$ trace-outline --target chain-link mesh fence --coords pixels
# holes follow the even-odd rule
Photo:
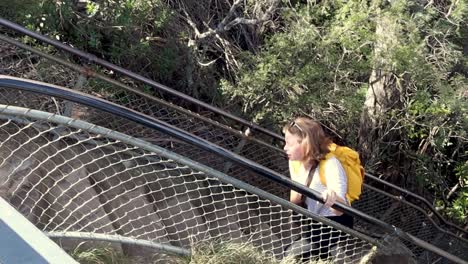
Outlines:
[[[153,100],[129,91],[123,91],[109,86],[103,90],[99,88],[102,82],[85,82],[85,85],[75,85],[80,83],[80,75],[74,75],[73,81],[68,80],[67,85],[71,87],[80,87],[81,91],[92,94],[97,94],[105,99],[128,107],[137,111],[142,112],[173,125],[243,156],[284,175],[288,175],[287,162],[286,158],[281,150],[252,137],[247,137],[241,133],[227,126],[175,106],[168,104],[159,104]],[[125,119],[121,122],[114,121],[109,125],[111,119],[96,117],[86,112],[90,109],[73,110],[73,117],[79,117],[94,123],[108,127],[124,133],[146,139],[151,142],[158,141],[159,146],[165,142],[176,152],[203,163],[220,171],[225,172],[258,187],[284,198],[288,197],[290,190],[235,164],[228,163],[216,156],[206,153],[182,143],[174,144],[177,140],[168,140],[156,132],[130,124]],[[392,222],[396,226],[408,231],[426,241],[431,241],[432,237],[431,225],[424,225],[418,220],[430,221],[423,211],[416,211],[417,217],[408,218],[403,215],[408,211],[408,205],[403,203],[394,204],[392,196],[383,194],[375,194],[372,189],[365,188],[362,200],[355,203],[358,208],[369,215],[380,217],[382,209],[388,206],[407,208],[398,210],[389,216],[393,218]],[[48,111],[64,113],[71,110],[59,110],[56,101],[44,98],[48,103],[42,103],[43,107],[38,109],[48,109]],[[466,252],[468,247],[466,240],[458,240],[461,247],[453,252]],[[32,107],[28,100],[19,99],[15,102],[22,102],[25,107]],[[382,197],[376,202],[372,202],[373,195]],[[422,228],[423,232],[415,230]]]
[[[440,223],[435,222],[433,218],[428,217],[422,209],[406,201],[400,197],[391,195],[369,186],[365,188],[360,200],[353,203],[354,208],[367,212],[378,219],[395,226],[412,235],[425,241],[429,242],[450,253],[463,259],[468,259],[468,243],[465,239],[456,236],[452,234],[448,234],[446,230],[440,228]],[[428,256],[433,257],[432,262],[439,257],[427,253],[424,249],[410,243],[405,244],[415,255],[421,257],[421,263],[427,263]],[[357,225],[361,227],[367,233],[378,234],[379,230],[363,222],[358,220]]]
[[[64,111],[63,108],[67,106],[73,108],[70,112],[72,116],[76,113],[80,113],[79,117],[84,120],[87,120],[107,126],[109,128],[129,132],[139,137],[148,139],[154,143],[163,147],[193,158],[204,163],[209,164],[217,160],[219,164],[219,168],[225,168],[231,164],[218,156],[203,151],[181,141],[129,120],[121,118],[109,113],[103,112],[91,107],[86,107],[64,100],[27,92],[2,88],[0,94],[8,97],[6,99],[0,96],[0,100],[10,100],[10,103],[14,103],[22,105],[32,105],[36,104],[36,107],[42,107],[50,111],[54,110],[60,113]],[[376,209],[386,210],[387,206],[378,206],[385,205],[385,199],[379,203],[377,199],[373,199],[371,195],[365,195],[362,197],[369,197],[373,203],[365,207],[374,209],[378,215],[382,213]],[[380,230],[368,224],[362,226],[361,230],[372,235],[378,234]],[[262,178],[258,175],[252,182],[262,184]],[[422,253],[422,249],[418,248],[419,251],[413,251],[419,255]],[[54,102],[49,104],[45,103],[48,99]],[[262,186],[264,190],[268,190],[269,186]],[[62,128],[58,128],[55,132],[60,132]],[[360,200],[365,203],[365,199]]]
[[[0,160],[1,194],[25,216],[41,230],[56,234],[76,233],[106,235],[113,237],[123,237],[130,243],[114,243],[113,247],[129,255],[141,254],[145,249],[130,241],[147,241],[152,243],[187,248],[200,241],[227,241],[252,244],[279,259],[292,253],[300,259],[318,258],[339,263],[356,263],[371,250],[372,244],[349,231],[342,231],[311,218],[297,214],[275,201],[263,198],[251,191],[256,188],[244,189],[215,177],[215,170],[200,171],[200,166],[182,157],[143,141],[83,122],[43,112],[20,108],[0,106]],[[68,250],[76,247],[79,241],[71,239],[61,239],[60,245]],[[96,240],[92,246],[97,246],[103,242]]]
[[[258,187],[284,198],[289,197],[289,190],[282,186],[235,164],[227,163],[220,157],[207,153],[200,153],[199,149],[194,148],[174,139],[166,140],[164,136],[153,130],[126,120],[120,120],[119,118],[103,117],[91,108],[47,96],[42,96],[27,92],[23,92],[0,88],[0,102],[6,104],[12,104],[20,106],[43,110],[48,112],[61,114],[68,113],[69,116],[86,120],[91,123],[99,125],[127,134],[141,138],[165,147],[164,142],[171,145],[171,149],[178,153],[203,163],[220,171],[225,172]],[[199,115],[189,116],[182,112],[178,112],[174,109],[155,104],[149,109],[139,108],[151,105],[145,98],[133,101],[126,97],[120,101],[111,96],[105,99],[132,109],[146,113],[150,116],[191,133],[202,138],[241,155],[267,167],[275,169],[287,176],[287,160],[283,153],[278,148],[276,153],[272,153],[272,147],[257,140],[252,139],[229,129],[224,129],[218,125],[214,125],[212,121],[207,121]],[[134,102],[130,106],[128,102]],[[286,168],[282,168],[285,164]]]

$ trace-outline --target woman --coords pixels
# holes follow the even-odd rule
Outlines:
[[[347,178],[346,173],[339,160],[334,157],[328,158],[324,163],[320,163],[329,151],[329,146],[332,142],[325,134],[320,125],[316,122],[308,118],[300,117],[287,125],[282,129],[285,136],[285,144],[284,149],[288,157],[290,172],[292,180],[304,185],[321,193],[324,202],[320,202],[307,197],[306,199],[299,193],[295,191],[291,191],[290,198],[291,202],[301,205],[305,203],[306,208],[313,213],[321,215],[348,227],[353,228],[353,218],[335,209],[330,207],[337,202],[349,205],[346,198],[347,188]],[[338,240],[335,234],[330,241],[331,228],[324,228],[319,224],[312,224],[312,230],[304,233],[303,237],[311,237],[311,241],[316,249],[311,255],[318,255],[322,258],[328,258],[330,243],[335,244]],[[320,165],[324,166],[324,172],[326,180],[326,186],[321,182],[319,173]]]

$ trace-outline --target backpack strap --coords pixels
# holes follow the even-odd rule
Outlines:
[[[305,186],[309,188],[310,185],[312,180],[313,175],[312,174],[312,167],[309,171],[306,181]],[[307,208],[306,203],[305,205],[306,197],[303,195],[302,194],[301,201],[301,206],[305,208]]]

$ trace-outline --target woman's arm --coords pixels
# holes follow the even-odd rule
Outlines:
[[[335,158],[333,158],[326,161],[324,165],[325,166],[324,170],[326,179],[326,183],[327,189],[322,193],[322,197],[324,201],[325,206],[331,207],[337,201],[344,204],[347,204],[346,198],[347,188],[347,178],[346,173],[340,162]],[[336,215],[340,215],[343,213],[332,208],[332,210]]]
[[[302,199],[302,194],[299,193],[293,190],[291,190],[290,195],[290,202],[295,203],[293,204],[297,204],[299,205],[301,203]]]

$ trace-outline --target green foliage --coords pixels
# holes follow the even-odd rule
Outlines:
[[[344,3],[339,2],[336,6],[330,6],[324,9],[319,6],[313,8],[305,7],[298,7],[293,11],[284,11],[288,22],[286,27],[282,32],[274,34],[268,41],[264,50],[259,54],[245,62],[242,68],[243,73],[235,84],[231,84],[226,81],[222,83],[222,91],[234,101],[240,101],[243,107],[243,113],[258,122],[271,123],[281,122],[293,115],[299,113],[307,113],[314,116],[318,119],[332,119],[338,122],[358,122],[358,118],[364,96],[362,90],[370,70],[370,62],[364,59],[371,56],[370,42],[372,35],[368,32],[373,30],[373,26],[367,20],[369,9],[365,7],[365,2],[359,3],[354,2]],[[344,128],[341,132],[350,136],[350,138],[356,137],[356,133]],[[343,18],[334,20],[330,13],[331,9],[336,10],[336,17]]]
[[[21,0],[5,9],[0,9],[0,15],[24,26],[29,29],[52,37],[107,59],[116,64],[170,85],[173,80],[179,80],[181,74],[180,69],[183,65],[183,59],[176,40],[168,33],[173,16],[173,11],[161,0],[126,0],[122,1],[108,0],[89,1],[79,4],[75,1],[71,0],[53,1],[55,0],[33,1]]]
[[[459,224],[466,223],[468,215],[468,162],[466,162],[456,167],[456,173],[458,177],[458,181],[459,186],[462,186],[460,191],[456,195],[447,211],[448,215],[454,219],[458,220]],[[465,152],[465,155],[468,155],[468,152]]]
[[[466,179],[467,175],[466,165],[460,167],[457,163],[466,161],[468,117],[467,112],[467,102],[461,96],[466,90],[467,84],[465,79],[460,76],[454,76],[450,82],[439,80],[439,86],[429,86],[429,89],[416,91],[403,114],[399,115],[401,123],[404,127],[408,138],[406,152],[412,156],[418,157],[412,160],[416,176],[419,180],[420,187],[425,187],[426,191],[435,194],[435,204],[447,209],[447,213],[456,220],[462,223],[466,221],[466,207],[461,206],[466,204],[467,186]],[[461,185],[456,194],[448,199],[444,198],[456,184]]]

